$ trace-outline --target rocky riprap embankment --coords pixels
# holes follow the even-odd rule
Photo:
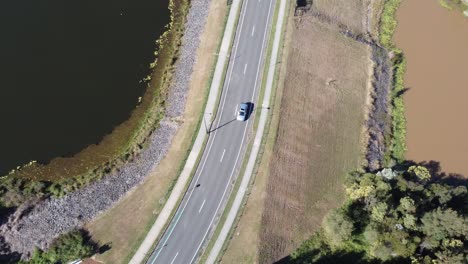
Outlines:
[[[167,152],[172,139],[178,128],[178,123],[171,120],[181,117],[184,111],[187,93],[200,39],[207,17],[209,6],[211,0],[191,0],[191,5],[187,20],[178,62],[177,62],[166,111],[166,116],[160,123],[158,128],[148,139],[146,148],[133,160],[124,165],[118,172],[106,176],[101,180],[73,193],[69,194],[62,198],[48,198],[30,206],[25,205],[17,210],[14,214],[9,217],[8,221],[0,226],[0,255],[18,254],[23,258],[28,258],[36,246],[44,250],[59,235],[79,227],[116,203],[131,189],[142,182],[152,169],[157,166]]]

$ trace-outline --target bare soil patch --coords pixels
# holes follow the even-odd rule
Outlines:
[[[330,209],[339,206],[343,197],[343,178],[348,172],[358,169],[362,160],[362,131],[365,120],[365,111],[368,94],[369,80],[370,50],[368,46],[343,35],[336,25],[324,23],[312,16],[307,15],[296,21],[289,54],[284,92],[282,99],[278,132],[270,165],[263,213],[261,223],[259,247],[259,263],[272,263],[286,256],[319,227],[323,217]],[[357,10],[353,26],[359,25],[362,21],[363,13]],[[344,17],[343,23],[348,23],[352,17]],[[348,6],[343,0],[340,4],[342,9]],[[361,9],[361,4],[349,8]]]
[[[199,117],[204,105],[205,95],[208,89],[208,84],[213,66],[216,60],[215,53],[222,35],[223,27],[227,9],[225,2],[219,1],[212,1],[204,32],[201,37],[201,41],[198,50],[197,59],[192,76],[183,120],[176,120],[182,124],[174,138],[168,153],[157,168],[147,178],[144,183],[136,188],[116,206],[86,226],[93,238],[103,244],[111,242],[111,249],[103,254],[95,256],[96,260],[105,263],[127,263],[129,259],[137,248],[156,218],[158,213],[162,208],[173,183],[177,178],[191,144],[198,125]]]

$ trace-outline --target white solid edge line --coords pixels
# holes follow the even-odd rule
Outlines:
[[[234,52],[233,63],[229,75],[228,82],[226,87],[226,91],[224,94],[224,99],[220,111],[221,114],[216,126],[218,126],[222,118],[224,107],[226,100],[226,96],[229,89],[229,85],[231,80],[234,67],[236,59],[238,45],[240,37],[238,38],[235,47]],[[176,222],[172,226],[171,230],[162,244],[162,245],[166,244],[171,235],[173,231],[177,225],[185,209],[188,204],[193,193],[195,189],[193,187],[184,206],[177,217]],[[207,160],[211,151],[212,146],[217,134],[217,130],[215,130],[214,134],[211,141],[209,145],[208,151],[205,157],[204,161],[196,179],[194,182],[198,182],[199,179],[204,169]],[[242,16],[239,31],[239,36],[241,34],[245,15],[245,11]],[[151,264],[155,264],[154,263],[163,249],[165,247],[161,247],[152,261]],[[244,3],[243,6],[244,8]]]
[[[235,200],[224,225],[207,259],[206,264],[214,264],[232,227],[236,217],[251,178],[259,150],[261,141],[266,124],[268,111],[266,109],[262,109],[259,126],[255,137],[254,144],[250,155],[248,164],[238,192],[236,196]],[[279,45],[282,32],[286,4],[286,0],[279,0],[281,3],[279,12],[273,46],[267,79],[267,85],[264,98],[262,105],[263,107],[267,107],[269,105],[274,76],[276,69],[276,65],[279,49]]]
[[[195,165],[197,157],[201,154],[201,147],[206,137],[206,131],[200,127],[197,137],[188,158],[183,170],[169,198],[155,222],[138,249],[128,264],[140,264],[145,258],[150,251],[155,240],[163,229],[168,220],[170,220],[170,216],[180,197],[184,193],[184,189],[191,172]],[[229,47],[235,32],[237,28],[235,25],[237,18],[237,14],[240,6],[241,0],[234,0],[232,4],[219,53],[218,59],[216,64],[214,76],[210,88],[209,97],[205,108],[205,112],[213,112],[222,83],[221,83],[224,67],[228,58]]]
[[[228,188],[231,183],[231,180],[235,170],[241,151],[242,148],[240,148],[236,158],[236,160],[228,182],[227,183],[226,187],[223,193],[223,195],[218,205],[214,215],[197,249],[190,262],[189,263],[191,264],[195,258],[198,254],[200,248],[204,242],[205,239],[218,213],[218,211],[223,201],[226,194]],[[266,36],[268,32],[268,26],[271,13],[271,9],[272,3],[274,1],[270,1],[269,12],[268,11],[267,23],[265,28],[262,46],[260,55],[259,60],[259,64],[257,70],[256,78],[254,88],[252,95],[252,100],[253,100],[257,86],[260,69],[262,63],[261,62],[263,58],[263,53],[265,49],[265,44]],[[248,125],[246,125],[244,131],[243,137],[241,142],[241,146],[242,146],[244,141],[246,132]],[[249,120],[246,121],[249,122]]]

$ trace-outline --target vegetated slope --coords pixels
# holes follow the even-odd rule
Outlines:
[[[427,264],[440,263],[460,264],[468,262],[468,247],[467,243],[468,229],[467,207],[468,201],[467,180],[456,180],[438,175],[433,175],[423,166],[412,165],[402,172],[398,172],[386,169],[376,174],[356,174],[349,177],[346,190],[348,195],[345,204],[340,208],[332,212],[324,219],[321,232],[317,234],[307,241],[293,254],[289,263],[423,263]]]
[[[371,53],[368,46],[344,35],[336,25],[327,23],[307,14],[296,21],[296,27],[292,37],[283,97],[281,104],[279,130],[271,162],[260,235],[260,263],[271,263],[289,254],[291,250],[318,229],[324,215],[332,208],[339,206],[344,194],[342,187],[345,175],[350,171],[359,168],[362,155],[361,137],[365,120],[365,110],[368,93],[370,59]]]

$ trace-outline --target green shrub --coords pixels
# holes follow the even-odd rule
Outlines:
[[[387,147],[390,151],[386,156],[384,163],[388,166],[392,166],[392,159],[399,163],[403,162],[407,148],[406,143],[406,123],[404,103],[402,95],[404,91],[404,75],[406,68],[406,62],[401,51],[394,46],[392,38],[397,25],[395,14],[402,0],[387,0],[385,3],[380,22],[379,37],[380,42],[385,48],[393,53],[394,57],[392,61],[393,65],[393,83],[391,111],[392,121],[392,135],[391,140],[387,141]]]
[[[49,250],[45,251],[45,252],[38,249],[33,253],[33,255],[29,261],[21,261],[20,264],[62,264],[67,263],[71,261],[81,259],[92,256],[98,249],[97,244],[91,240],[86,232],[81,230],[77,230],[61,236],[53,243]]]
[[[397,22],[395,18],[395,14],[402,0],[387,0],[384,7],[381,17],[380,23],[379,36],[380,41],[383,46],[388,48],[393,47],[392,39],[395,29],[397,25]]]
[[[394,76],[393,80],[392,103],[392,107],[391,111],[392,117],[392,144],[391,148],[392,156],[398,163],[403,162],[407,148],[406,141],[406,122],[404,102],[402,97],[404,90],[404,82],[403,80],[406,69],[406,61],[401,53],[395,55],[399,58],[394,61]]]

